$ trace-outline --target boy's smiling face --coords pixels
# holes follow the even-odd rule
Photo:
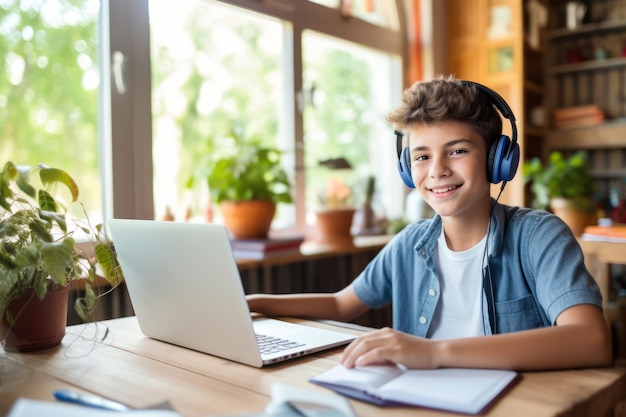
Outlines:
[[[486,169],[487,152],[485,142],[469,124],[453,121],[446,121],[431,125],[422,124],[409,126],[409,140],[411,167],[411,174],[415,185],[426,202],[442,217],[471,217],[485,208],[489,211],[490,203],[490,185],[487,180]]]

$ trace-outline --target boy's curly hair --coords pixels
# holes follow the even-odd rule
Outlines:
[[[498,139],[502,133],[502,119],[491,98],[473,85],[453,78],[440,76],[436,79],[428,81],[418,81],[404,91],[401,105],[393,112],[387,116],[387,120],[392,123],[397,130],[404,131],[412,125],[421,124],[431,125],[446,121],[456,121],[469,124],[485,141],[487,151],[493,142]]]

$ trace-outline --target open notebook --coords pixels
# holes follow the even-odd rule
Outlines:
[[[344,395],[381,406],[390,405],[416,406],[469,414],[483,414],[502,395],[521,378],[517,371],[497,369],[448,368],[432,369],[408,369],[400,365],[375,365],[347,369],[339,365],[312,378],[311,382],[324,386]]]
[[[296,324],[268,318],[252,319],[247,304],[239,273],[225,228],[221,225],[141,220],[111,219],[108,225],[125,278],[130,298],[142,332],[149,337],[257,367],[346,344],[355,339],[354,335]],[[262,354],[257,341],[258,334],[290,341],[280,342],[278,350]]]

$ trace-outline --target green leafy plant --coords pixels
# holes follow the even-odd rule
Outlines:
[[[530,188],[535,197],[532,207],[544,209],[548,207],[551,198],[559,197],[572,200],[572,206],[590,214],[594,207],[591,198],[595,189],[595,184],[589,174],[586,163],[587,153],[583,151],[578,151],[566,159],[560,151],[554,151],[549,156],[549,163],[544,166],[540,159],[536,157],[526,162],[523,167],[524,180],[525,184],[530,184]]]
[[[225,201],[265,200],[277,203],[292,203],[291,184],[286,172],[282,167],[280,158],[282,153],[279,149],[269,147],[254,139],[244,139],[233,132],[230,138],[232,144],[221,147],[208,176],[208,184],[213,201],[218,204]]]
[[[123,278],[112,243],[104,236],[101,224],[92,227],[88,219],[84,225],[77,220],[69,221],[67,210],[69,205],[77,202],[79,190],[73,178],[63,170],[42,165],[36,167],[20,166],[8,161],[0,173],[0,317],[5,317],[10,325],[14,325],[16,319],[7,309],[10,302],[20,297],[27,288],[34,288],[35,293],[41,300],[54,286],[66,286],[76,280],[85,280],[85,296],[76,300],[75,309],[80,318],[85,321],[92,321],[95,306],[101,294],[97,294],[92,285],[98,277],[104,277],[114,288]],[[79,231],[90,245],[81,250],[74,236]],[[62,199],[62,190],[68,195],[67,202]],[[39,180],[35,185],[33,180],[36,173]],[[87,247],[93,249],[93,254],[87,252]]]

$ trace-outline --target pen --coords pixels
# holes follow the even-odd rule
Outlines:
[[[110,400],[91,394],[86,394],[68,390],[56,390],[53,394],[57,400],[67,402],[73,403],[84,406],[101,409],[116,411],[126,411],[131,410],[131,408],[121,403]]]

